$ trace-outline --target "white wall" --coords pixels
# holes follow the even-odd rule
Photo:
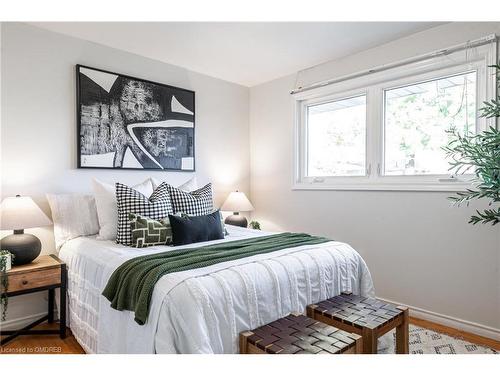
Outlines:
[[[293,101],[290,94],[297,76],[288,76],[250,89],[251,198],[256,210],[251,217],[264,223],[264,229],[278,229],[316,233],[349,243],[364,257],[371,271],[378,296],[441,314],[500,329],[500,228],[482,225],[474,226],[467,224],[468,218],[474,209],[483,205],[460,208],[452,207],[447,199],[448,193],[428,192],[306,191],[291,191],[293,143]],[[500,35],[500,24],[470,24],[450,24],[431,29],[343,59],[331,62],[310,70],[299,78],[300,83],[309,83],[335,77],[457,44],[495,32]]]
[[[76,131],[75,64],[82,64],[193,90],[196,92],[196,175],[201,182],[212,181],[214,185],[216,203],[220,205],[230,191],[238,189],[249,193],[249,161],[248,122],[249,92],[248,88],[199,74],[177,67],[139,56],[19,23],[3,23],[1,37],[2,46],[1,69],[2,78],[1,151],[1,198],[17,194],[32,196],[45,211],[50,212],[44,196],[47,192],[89,192],[92,176],[111,182],[137,183],[152,175],[158,178],[180,183],[190,178],[192,174],[183,172],[85,170],[76,169]],[[11,298],[8,319],[13,319],[43,311],[44,306],[28,296]],[[54,250],[52,228],[26,230],[39,236],[43,245],[43,253],[50,253]],[[167,44],[157,48],[168,48]]]

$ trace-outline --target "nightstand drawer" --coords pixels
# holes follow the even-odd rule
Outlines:
[[[14,292],[57,284],[61,283],[61,269],[59,268],[55,268],[43,270],[39,270],[35,272],[29,272],[17,274],[13,274],[8,276],[9,284],[7,292]]]

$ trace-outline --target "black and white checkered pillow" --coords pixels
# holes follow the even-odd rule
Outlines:
[[[189,192],[178,189],[170,185],[168,187],[172,206],[174,213],[183,213],[192,216],[200,216],[209,214],[213,212],[213,203],[211,182],[202,188]]]
[[[157,220],[162,219],[173,213],[171,202],[169,194],[168,184],[162,183],[157,187],[149,198],[129,187],[120,183],[116,183],[116,194],[118,210],[118,225],[116,242],[128,246],[132,244],[132,237],[131,228],[129,220],[129,214],[132,213],[138,215],[145,216]]]

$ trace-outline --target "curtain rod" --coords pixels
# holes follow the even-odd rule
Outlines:
[[[304,87],[300,87],[291,91],[290,94],[295,94],[326,86],[347,80],[383,71],[421,61],[436,57],[450,54],[462,50],[476,47],[494,42],[496,42],[497,38],[496,34],[491,34],[484,37],[447,48],[414,57],[409,58],[393,63],[382,65],[368,70],[342,76],[338,78],[323,81],[309,85]],[[298,74],[300,74],[299,70]]]

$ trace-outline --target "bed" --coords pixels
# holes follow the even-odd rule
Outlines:
[[[111,308],[108,300],[101,295],[113,271],[125,261],[138,256],[167,251],[174,248],[163,246],[140,249],[122,246],[110,241],[97,240],[93,235],[68,240],[60,249],[59,256],[68,266],[68,323],[75,337],[87,353],[238,353],[238,332],[258,327],[293,312],[304,312],[306,305],[349,291],[366,296],[374,296],[373,284],[368,268],[359,254],[347,244],[334,241],[319,244],[296,247],[217,264],[212,266],[169,274],[162,277],[154,287],[148,320],[145,325],[137,325],[131,311],[118,311]],[[209,244],[267,235],[271,233],[227,225],[229,235],[223,240],[211,241]],[[198,243],[175,248],[199,247],[208,243]]]

